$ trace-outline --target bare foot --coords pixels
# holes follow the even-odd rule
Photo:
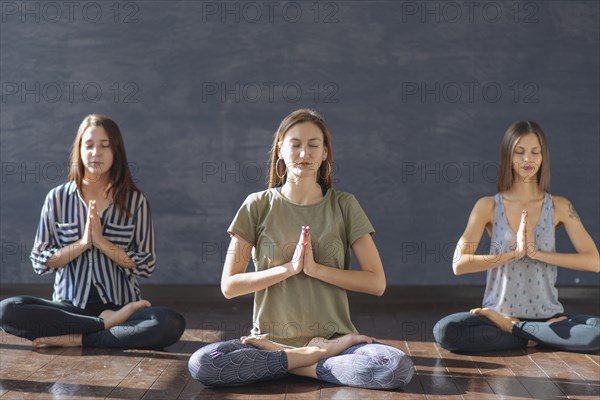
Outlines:
[[[75,334],[73,335],[68,335],[56,336],[44,337],[38,338],[33,340],[33,345],[35,348],[56,347],[82,347],[82,334]]]
[[[519,321],[517,318],[508,317],[501,314],[490,308],[477,308],[470,310],[470,313],[486,317],[500,329],[505,332],[512,333],[512,329],[514,324]]]
[[[559,316],[561,317],[553,318],[550,319],[546,322],[550,323],[562,321],[568,320],[568,317],[566,316]]]
[[[287,347],[275,343],[266,338],[266,336],[256,336],[252,335],[250,336],[244,336],[240,338],[241,342],[246,345],[250,345],[259,349],[272,351],[283,350],[287,348]]]
[[[147,300],[139,300],[141,301],[132,302],[127,304],[118,310],[114,311],[110,310],[105,310],[98,316],[104,320],[105,329],[109,329],[120,324],[124,322],[136,312],[144,308],[152,306]]]
[[[309,342],[308,346],[314,346],[326,350],[328,358],[339,354],[351,346],[361,343],[374,343],[374,338],[363,335],[351,333],[334,339],[326,339],[322,337],[315,337]]]

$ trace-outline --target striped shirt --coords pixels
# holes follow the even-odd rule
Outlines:
[[[154,234],[149,205],[144,195],[138,191],[129,193],[126,204],[129,215],[120,211],[112,202],[99,214],[102,224],[103,236],[112,243],[121,247],[136,264],[135,269],[124,269],[94,246],[59,269],[46,267],[46,261],[60,249],[77,241],[82,237],[87,219],[87,206],[80,194],[75,182],[71,181],[52,189],[47,196],[42,210],[34,245],[30,256],[34,270],[38,275],[56,272],[53,301],[71,301],[76,307],[85,308],[92,284],[96,288],[103,302],[121,305],[141,299],[141,294],[137,280],[138,276],[149,277],[155,268],[155,251]]]

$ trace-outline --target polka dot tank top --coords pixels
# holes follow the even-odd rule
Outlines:
[[[491,308],[505,315],[518,318],[537,319],[549,318],[564,311],[562,304],[558,300],[558,294],[555,285],[557,277],[557,266],[525,257],[520,260],[508,263],[487,271],[487,281],[482,306]],[[516,234],[508,224],[501,196],[499,192],[495,197],[495,205],[490,254],[497,254],[511,252],[516,249]],[[546,192],[542,207],[542,211],[535,229],[536,243],[540,250],[546,252],[555,252],[554,212],[552,196]]]

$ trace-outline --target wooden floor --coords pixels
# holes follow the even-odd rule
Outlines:
[[[233,302],[217,299],[213,303],[197,304],[181,303],[167,304],[183,313],[187,322],[187,329],[180,342],[163,351],[62,348],[33,350],[30,342],[1,332],[0,343],[0,399],[156,399],[446,399],[515,399],[528,398],[551,399],[600,399],[600,356],[541,350],[511,351],[491,354],[461,355],[450,353],[433,343],[431,332],[433,325],[442,315],[467,309],[475,305],[471,302],[435,304],[375,302],[350,302],[354,321],[358,329],[404,351],[412,357],[416,367],[415,377],[404,391],[379,391],[335,386],[310,379],[289,376],[283,380],[226,389],[210,389],[191,379],[187,370],[187,360],[193,352],[207,342],[236,338],[247,332],[251,314],[251,302],[245,300]],[[598,313],[597,305],[575,300],[571,303],[564,301],[567,311],[576,308],[578,313]]]

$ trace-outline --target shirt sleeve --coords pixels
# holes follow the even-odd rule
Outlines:
[[[54,213],[55,201],[54,191],[51,191],[46,197],[41,213],[34,244],[30,254],[30,258],[35,273],[41,275],[55,272],[55,269],[49,268],[46,265],[47,260],[56,254],[59,248],[60,248],[55,239],[54,229],[55,229]]]
[[[252,245],[252,246],[256,246],[257,236],[258,208],[257,198],[253,195],[249,195],[246,199],[238,211],[230,225],[227,231],[232,235],[237,235]]]
[[[351,193],[348,197],[344,209],[344,214],[346,230],[346,234],[349,240],[350,247],[359,238],[367,234],[373,235],[375,231],[367,216],[355,197]]]
[[[133,270],[127,269],[125,271],[136,276],[149,277],[153,272],[156,264],[154,232],[150,208],[147,199],[142,195],[141,201],[134,215],[134,219],[135,226],[133,239],[126,252],[129,257],[137,264]]]

